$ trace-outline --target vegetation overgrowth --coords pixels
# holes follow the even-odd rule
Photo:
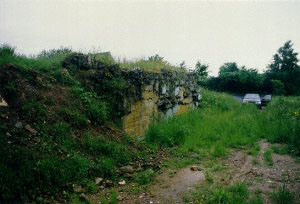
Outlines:
[[[222,94],[206,90],[202,90],[203,97],[200,109],[152,125],[146,134],[146,141],[159,145],[171,147],[178,146],[178,150],[182,153],[196,152],[202,156],[218,157],[227,155],[230,148],[241,148],[246,147],[255,148],[257,140],[266,139],[273,143],[282,143],[287,144],[289,153],[293,155],[300,156],[299,131],[300,133],[300,119],[299,114],[300,108],[299,97],[274,97],[272,102],[262,111],[252,104],[242,105],[231,96],[226,94]]]
[[[13,47],[3,45],[0,49],[0,94],[10,105],[0,110],[0,202],[51,202],[57,200],[64,202],[77,195],[74,191],[74,186],[81,186],[91,192],[97,191],[94,180],[97,176],[109,179],[116,183],[120,177],[119,167],[126,165],[142,158],[145,162],[157,151],[158,147],[171,148],[181,156],[193,152],[202,157],[214,158],[226,156],[231,148],[250,147],[255,155],[257,141],[264,138],[272,142],[285,143],[287,152],[296,156],[300,155],[299,125],[300,117],[300,108],[299,97],[275,97],[265,110],[261,111],[252,105],[241,105],[229,95],[203,90],[201,108],[186,114],[153,124],[146,134],[144,141],[136,141],[120,131],[117,126],[119,117],[123,112],[118,103],[121,94],[130,91],[130,86],[120,74],[120,67],[128,65],[117,64],[112,60],[105,57],[92,61],[92,68],[89,67],[89,58],[81,53],[77,53],[67,48],[56,50],[44,51],[39,56],[29,57],[16,54]],[[154,172],[151,168],[134,175],[134,182],[143,185],[150,183],[154,176]],[[160,56],[154,56],[146,60],[145,67],[149,66],[158,71],[168,65]],[[108,70],[114,74],[100,77],[94,77],[93,73],[101,74],[101,70]],[[230,189],[225,189],[228,199],[234,199]],[[130,67],[138,65],[133,63]]]
[[[119,67],[109,61],[95,61],[96,69],[84,70],[87,58],[83,55],[64,48],[57,50],[44,51],[39,56],[29,57],[16,54],[11,46],[3,45],[0,49],[0,94],[8,103],[10,107],[1,107],[0,114],[0,202],[10,202],[15,203],[22,202],[50,202],[54,199],[64,202],[74,196],[74,185],[93,191],[100,187],[95,185],[95,177],[102,177],[117,182],[120,175],[118,168],[142,157],[146,160],[151,154],[148,149],[130,138],[117,127],[118,110],[113,106],[119,101],[113,98],[118,97],[118,93],[123,93],[125,88],[125,81],[121,77],[112,79],[108,77],[96,83],[101,86],[93,88],[89,85],[97,79],[84,77],[92,71],[97,72],[100,68],[118,71]],[[144,178],[142,174],[138,182],[145,183]]]

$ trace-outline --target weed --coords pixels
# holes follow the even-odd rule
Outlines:
[[[277,191],[274,191],[271,195],[272,201],[276,204],[293,204],[295,200],[294,199],[294,194],[289,191],[286,187],[285,185],[281,186],[280,186]]]
[[[34,122],[38,122],[42,123],[46,120],[47,114],[48,113],[47,108],[43,104],[39,102],[35,99],[36,100],[32,99],[30,100],[25,102],[23,106],[22,107],[22,111],[24,116],[29,120]]]
[[[135,182],[136,182],[141,185],[145,185],[151,183],[154,177],[154,171],[152,169],[148,169],[148,170],[135,174],[134,177]]]
[[[152,72],[161,72],[162,69],[167,69],[165,70],[181,72],[184,70],[179,67],[171,65],[171,64],[164,60],[156,60],[138,59],[140,60],[133,61],[129,61],[123,60],[125,61],[121,62],[120,63],[121,68],[130,70],[133,69],[139,68],[145,71]]]
[[[254,156],[252,157],[257,157],[260,151],[260,147],[258,143],[256,143],[256,144],[252,146],[248,152],[248,154]]]
[[[204,176],[205,174],[205,180],[209,183],[213,183],[213,177],[211,172],[209,171],[205,171]]]
[[[271,148],[274,152],[274,153],[282,155],[286,154],[290,151],[289,150],[287,145],[279,145],[281,146],[277,145],[273,145]]]
[[[259,162],[255,157],[252,161],[253,166],[254,165],[258,165],[259,163]]]
[[[80,127],[84,127],[88,125],[88,120],[84,115],[77,111],[73,111],[69,109],[65,108],[62,108],[59,113],[64,119],[67,122],[75,126]]]
[[[263,157],[264,155],[264,159],[267,165],[269,166],[273,166],[272,154],[272,150],[270,149],[269,149],[265,151]]]

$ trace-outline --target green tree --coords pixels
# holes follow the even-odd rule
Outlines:
[[[237,63],[233,62],[229,62],[227,63],[226,63],[220,67],[219,72],[219,76],[222,75],[226,74],[227,73],[233,73],[239,71],[239,69]]]
[[[292,71],[298,68],[298,61],[297,57],[298,53],[295,52],[293,48],[293,45],[291,41],[287,41],[283,46],[279,48],[278,52],[274,55],[272,63],[268,66],[269,70],[272,72],[287,72]]]
[[[199,61],[198,60],[195,66],[195,71],[198,77],[203,78],[207,78],[208,76],[208,66],[209,68],[208,64],[204,64]]]
[[[198,84],[204,86],[206,86],[208,78],[208,66],[209,68],[208,64],[204,64],[199,61],[198,60],[195,66],[195,72],[197,76],[198,80]]]
[[[284,95],[285,93],[284,84],[279,80],[271,80],[272,84],[272,93],[275,95]]]
[[[185,61],[182,61],[179,65],[181,69],[186,70],[187,68]]]
[[[266,80],[265,84],[270,84],[273,88],[273,84],[272,80],[278,80],[282,82],[284,86],[285,93],[288,95],[299,95],[300,93],[299,89],[300,85],[300,68],[298,64],[297,53],[294,51],[292,42],[291,41],[287,41],[283,46],[279,48],[277,52],[273,57],[273,59],[270,65],[268,65],[268,69],[266,73]]]
[[[150,61],[154,61],[159,62],[163,61],[164,57],[162,57],[157,54],[154,55],[149,57],[148,60]]]

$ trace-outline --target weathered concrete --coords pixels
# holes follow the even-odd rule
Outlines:
[[[127,76],[129,81],[138,86],[137,90],[141,93],[139,97],[133,100],[129,98],[124,106],[129,107],[127,112],[123,117],[123,127],[126,132],[131,135],[144,135],[145,131],[153,120],[167,118],[187,112],[199,105],[201,97],[199,86],[197,85],[195,75],[191,73],[161,72],[163,73],[150,73],[139,71],[131,71]],[[134,101],[128,105],[128,101]]]

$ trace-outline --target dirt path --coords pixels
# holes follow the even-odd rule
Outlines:
[[[150,204],[161,203],[176,204],[185,203],[183,197],[194,191],[196,186],[199,188],[203,188],[210,187],[214,185],[220,185],[225,187],[238,182],[247,184],[249,190],[252,194],[260,192],[266,204],[271,203],[270,197],[270,193],[277,189],[281,185],[285,185],[289,191],[294,192],[296,203],[299,203],[300,199],[300,163],[296,163],[294,159],[287,155],[280,155],[273,153],[272,156],[273,165],[268,165],[265,160],[264,153],[272,146],[263,140],[259,144],[260,150],[256,157],[248,155],[247,150],[233,150],[230,156],[226,159],[199,161],[200,170],[192,171],[190,166],[179,170],[169,169],[165,169],[161,174],[156,177],[154,182],[148,189],[143,192],[139,192],[133,195],[124,190],[119,191],[119,195],[123,198],[119,200],[119,203],[126,204]],[[208,172],[211,178],[208,178]]]
[[[259,144],[260,148],[259,155],[255,158],[247,154],[246,150],[237,150],[233,151],[230,157],[226,159],[218,161],[219,165],[227,170],[214,172],[212,175],[214,183],[221,183],[225,186],[238,182],[243,182],[247,184],[250,192],[261,192],[264,199],[265,203],[271,203],[270,197],[270,193],[277,189],[281,185],[286,185],[287,189],[295,193],[296,199],[294,200],[300,200],[300,164],[295,162],[294,159],[287,155],[272,154],[273,165],[271,166],[267,165],[264,159],[264,153],[270,148],[270,144],[262,140]],[[178,172],[170,170],[165,172],[157,177],[154,185],[150,187],[149,192],[135,200],[134,203],[184,203],[183,198],[184,194],[193,190],[196,184],[209,185],[205,180],[204,172],[209,170],[212,168],[206,168],[201,166],[202,171],[191,171],[189,167],[178,171]],[[125,203],[133,203],[133,199],[131,202],[122,202]]]
[[[252,162],[256,159],[248,155],[242,151],[238,151],[233,154],[233,157],[228,160],[231,178],[230,183],[239,182],[244,182],[249,185],[249,190],[253,192],[258,191],[262,192],[265,203],[271,203],[270,197],[270,193],[277,189],[279,186],[284,185],[291,191],[295,193],[296,199],[294,199],[300,201],[300,164],[295,162],[294,159],[287,155],[280,155],[273,153],[272,156],[273,165],[271,166],[267,165],[263,155],[270,148],[270,144],[264,141],[259,143],[260,147],[260,152],[257,158],[256,162]]]

